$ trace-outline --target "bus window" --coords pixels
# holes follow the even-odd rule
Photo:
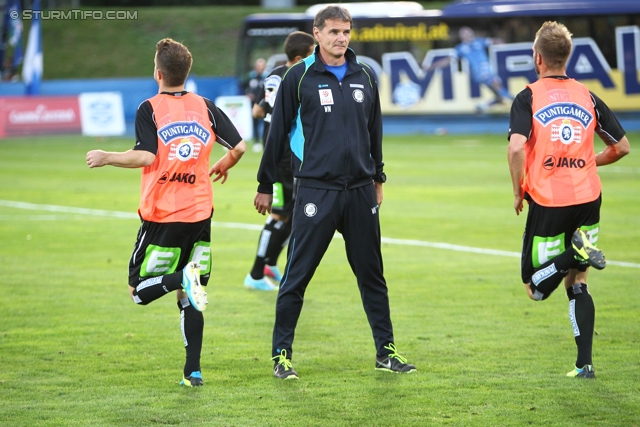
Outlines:
[[[294,31],[304,31],[311,34],[312,28],[312,18],[300,13],[292,14],[258,14],[250,15],[245,19],[240,34],[236,64],[236,76],[241,78],[251,71],[256,59],[265,58],[268,64],[275,62],[269,60],[272,56],[282,54],[284,42],[287,36]]]

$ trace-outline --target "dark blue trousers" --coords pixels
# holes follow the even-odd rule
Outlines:
[[[303,305],[304,293],[331,241],[337,229],[344,237],[347,259],[356,277],[363,304],[372,332],[378,357],[386,356],[389,352],[384,346],[394,342],[390,314],[387,285],[383,275],[383,265],[380,244],[379,208],[377,204],[375,188],[372,184],[357,188],[339,191],[302,187],[298,189],[293,215],[292,229],[288,251],[288,260],[280,286],[276,307],[276,317],[272,345],[272,355],[277,356],[283,349],[291,356],[296,325]]]

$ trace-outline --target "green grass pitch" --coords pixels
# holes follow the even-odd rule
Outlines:
[[[543,303],[529,301],[519,279],[519,251],[525,216],[514,215],[504,135],[386,137],[384,152],[388,178],[381,212],[384,257],[397,347],[420,371],[412,375],[397,375],[374,371],[374,344],[340,238],[335,238],[308,289],[294,344],[294,364],[301,381],[278,381],[271,376],[270,346],[276,294],[246,290],[241,284],[252,263],[263,218],[253,209],[259,155],[249,150],[224,185],[214,183],[215,209],[212,243],[213,262],[202,362],[205,387],[191,389],[179,387],[184,357],[175,297],[171,294],[144,308],[130,302],[127,287],[127,264],[140,222],[135,217],[139,195],[140,171],[109,167],[89,170],[84,157],[88,149],[127,150],[133,139],[61,137],[0,140],[0,425],[5,426],[371,426],[640,426],[640,226],[640,158],[634,150],[640,134],[629,134],[633,152],[617,164],[601,168],[604,191],[599,245],[610,263],[604,271],[591,271],[589,285],[596,304],[596,335],[594,339],[595,382],[565,378],[576,357],[566,298],[561,290]],[[211,157],[215,161],[224,153],[218,146]]]

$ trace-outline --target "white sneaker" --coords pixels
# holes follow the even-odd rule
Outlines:
[[[198,311],[202,312],[205,310],[208,303],[207,294],[200,282],[200,265],[195,262],[191,262],[183,269],[182,286],[192,306]]]

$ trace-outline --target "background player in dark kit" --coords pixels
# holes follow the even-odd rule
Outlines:
[[[271,212],[260,235],[255,261],[251,271],[245,278],[244,285],[249,288],[261,290],[273,290],[278,289],[268,279],[279,283],[283,277],[277,266],[278,258],[291,232],[291,218],[294,200],[294,178],[291,169],[291,151],[289,146],[285,144],[285,152],[277,168],[277,181],[274,185],[274,199]],[[290,66],[313,53],[315,41],[312,35],[299,31],[290,34],[285,41],[284,48],[287,58],[286,64],[273,69],[265,81],[257,103],[253,107],[253,117],[264,118],[264,124],[263,142],[267,139],[271,117],[271,113],[282,78]]]

